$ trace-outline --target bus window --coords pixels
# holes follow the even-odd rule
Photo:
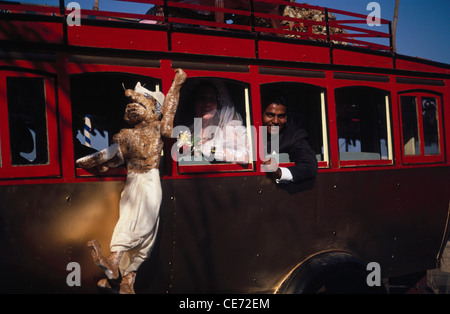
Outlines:
[[[101,72],[103,73],[92,73],[74,74],[70,77],[72,112],[72,125],[74,144],[74,154],[75,160],[82,157],[105,148],[112,144],[112,137],[127,125],[123,119],[126,106],[130,100],[124,95],[125,89],[134,89],[135,85],[139,82],[146,88],[150,90],[161,90],[160,80],[144,76],[122,73]]]
[[[420,142],[418,130],[418,120],[416,98],[412,96],[401,96],[402,127],[403,136],[404,142],[404,151],[405,155],[420,155]]]
[[[11,164],[14,165],[47,164],[49,161],[47,132],[46,109],[46,104],[44,86],[44,79],[40,78],[24,77],[7,77],[7,95],[8,113],[10,134]]]
[[[292,82],[278,82],[265,84],[261,86],[261,101],[263,106],[267,100],[277,96],[283,96],[286,100],[288,108],[288,117],[290,122],[296,124],[307,132],[307,139],[311,147],[316,154],[316,158],[318,162],[319,167],[327,167],[329,163],[327,128],[326,107],[325,99],[326,99],[325,91],[323,88],[307,84]],[[280,155],[279,163],[287,162],[291,162],[287,156]]]
[[[335,98],[337,117],[337,127],[340,164],[344,166],[351,165],[386,164],[392,163],[393,158],[391,138],[390,115],[389,97],[387,92],[375,88],[367,87],[346,87],[335,90]]]
[[[198,77],[200,78],[188,78],[181,89],[179,105],[175,118],[175,132],[178,137],[177,142],[177,148],[175,153],[178,164],[179,173],[213,171],[237,171],[251,169],[253,160],[251,147],[250,120],[250,106],[249,89],[247,85],[236,81],[214,78]]]
[[[442,133],[440,123],[440,110],[438,97],[421,94],[409,94],[400,96],[401,119],[403,146],[404,162],[438,161],[443,159],[442,150]]]
[[[424,149],[425,155],[440,155],[439,139],[438,126],[437,101],[435,98],[428,97],[424,97],[421,99],[422,119],[423,123],[424,141]]]

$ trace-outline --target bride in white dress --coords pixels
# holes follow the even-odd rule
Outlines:
[[[206,81],[199,84],[194,91],[194,122],[189,128],[189,133],[185,133],[179,138],[178,143],[179,147],[186,144],[191,147],[195,160],[205,159],[210,162],[214,160],[218,162],[234,162],[246,165],[249,161],[249,149],[246,128],[240,115],[235,109],[234,105],[224,83],[219,81]]]

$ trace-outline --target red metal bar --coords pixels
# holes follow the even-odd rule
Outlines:
[[[248,165],[244,166],[234,163],[226,163],[222,164],[199,165],[186,165],[178,166],[179,173],[186,174],[190,173],[209,172],[219,173],[222,172],[235,172],[248,171],[253,169],[253,166],[250,162]]]
[[[394,161],[390,160],[340,160],[340,162],[339,162],[341,167],[361,166],[371,166],[388,165],[392,165]]]
[[[440,160],[444,160],[445,156],[445,146],[444,141],[445,137],[444,128],[444,123],[442,111],[441,97],[439,97],[435,95],[437,110],[438,127],[439,145],[440,150],[439,152],[442,159]]]
[[[277,15],[264,13],[257,13],[255,12],[254,16],[263,18],[280,20],[285,21],[299,22],[304,24],[313,25],[319,25],[326,26],[326,22],[324,21],[317,21],[305,19],[298,18],[294,18],[286,16]]]
[[[169,23],[174,23],[187,24],[205,26],[221,28],[235,29],[240,30],[251,31],[251,27],[249,26],[234,24],[220,23],[208,21],[199,20],[183,18],[169,17]]]
[[[255,31],[259,32],[270,33],[282,34],[289,35],[294,35],[299,37],[308,38],[312,38],[326,40],[327,36],[326,35],[310,33],[310,32],[290,31],[289,30],[277,29],[262,27],[255,27]]]
[[[164,5],[164,1],[162,0],[115,0],[113,1],[125,2],[140,3],[149,4],[160,5]]]
[[[422,103],[421,105],[422,99],[422,95],[417,95],[416,98],[416,107],[418,126],[418,130],[420,141],[420,155],[423,156],[425,155],[424,133],[423,123],[422,108]]]
[[[22,4],[18,5],[8,4],[0,4],[0,9],[5,10],[17,11],[24,12],[22,11],[29,12],[39,12],[52,13],[56,15],[59,15],[59,9],[58,7],[46,6],[34,5]]]
[[[240,10],[224,8],[212,6],[198,5],[197,4],[183,3],[172,1],[168,1],[167,4],[170,7],[184,8],[193,10],[204,11],[218,12],[225,13],[241,15],[250,16],[251,12],[249,11]]]
[[[335,38],[334,35],[329,36],[331,37],[330,40],[357,44],[358,45],[366,46],[368,49],[369,47],[376,50],[389,50],[390,48],[389,46],[373,43],[365,41],[358,40],[352,39],[346,39],[344,42],[343,40],[339,38]]]
[[[145,19],[151,19],[159,21],[163,21],[164,17],[152,15],[138,14],[131,13],[127,13],[108,11],[100,11],[84,9],[81,9],[80,11],[82,15],[102,16],[107,17],[123,18],[138,19],[136,20]],[[70,13],[71,11],[70,10],[66,10],[66,14]]]
[[[332,13],[344,15],[351,16],[363,19],[365,22],[367,19],[367,15],[356,13],[346,11],[335,9],[333,9],[329,8],[328,11]],[[389,24],[389,21],[385,19],[380,19],[380,23],[383,24]]]
[[[328,22],[332,23],[347,24],[367,24],[367,20],[331,20]]]
[[[254,0],[254,2],[260,2],[273,4],[288,5],[290,6],[304,8],[314,10],[324,11],[326,9],[323,7],[306,4],[297,3],[293,2],[288,2],[284,0]]]
[[[340,33],[338,34],[333,34],[329,35],[332,36],[343,39],[350,38],[365,38],[368,36],[365,34],[354,34],[344,33]]]
[[[366,33],[368,35],[373,35],[371,36],[366,36],[369,37],[378,37],[389,38],[389,34],[377,31],[370,30],[357,27],[347,26],[341,25],[338,23],[331,23],[330,27],[335,27],[347,30],[357,31],[362,33]]]
[[[7,104],[3,102],[0,108],[0,154],[1,162],[0,173],[2,177],[9,176],[9,171],[11,163],[11,155],[9,142],[10,142],[9,126],[8,111]],[[5,99],[7,94],[6,83],[6,74],[1,76],[0,77],[0,93]]]

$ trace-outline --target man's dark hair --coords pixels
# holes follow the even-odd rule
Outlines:
[[[272,95],[268,97],[263,101],[262,113],[263,112],[264,112],[267,108],[269,105],[274,103],[276,104],[286,106],[284,107],[288,108],[288,104],[286,99],[284,96],[278,95]]]

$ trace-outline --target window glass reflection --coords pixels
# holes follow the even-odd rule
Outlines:
[[[385,160],[389,159],[387,123],[386,100],[386,92],[374,88],[364,87],[347,87],[336,90],[335,98],[337,115],[337,126],[339,146],[340,160]]]
[[[403,136],[404,154],[409,156],[414,155],[420,155],[420,141],[418,129],[418,123],[417,108],[416,97],[412,96],[401,96],[401,106],[402,128]]]
[[[435,98],[427,97],[422,97],[421,105],[424,137],[424,147],[425,155],[436,155],[440,154],[439,141],[438,125],[437,108],[436,104],[437,102]]]
[[[8,113],[10,133],[11,155],[11,165],[48,164],[48,147],[46,117],[46,106],[44,86],[44,80],[40,78],[7,77],[7,91]]]

